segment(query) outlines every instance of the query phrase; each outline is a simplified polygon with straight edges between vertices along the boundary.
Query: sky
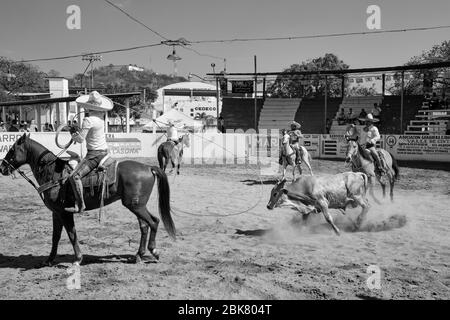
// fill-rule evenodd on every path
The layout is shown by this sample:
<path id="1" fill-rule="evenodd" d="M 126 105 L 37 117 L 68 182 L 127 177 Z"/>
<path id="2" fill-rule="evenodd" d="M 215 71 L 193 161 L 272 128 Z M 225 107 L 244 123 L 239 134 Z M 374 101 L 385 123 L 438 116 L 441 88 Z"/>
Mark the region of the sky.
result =
<path id="1" fill-rule="evenodd" d="M 152 29 L 169 39 L 176 39 L 183 37 L 189 41 L 219 39 L 243 38 L 279 37 L 354 32 L 370 32 L 365 24 L 368 17 L 366 10 L 369 5 L 378 5 L 381 10 L 381 30 L 450 25 L 450 0 L 444 0 L 342 0 L 336 1 L 312 0 L 144 0 L 110 0 Z M 160 43 L 163 39 L 132 20 L 103 0 L 2 0 L 0 4 L 0 55 L 16 60 L 53 57 Z M 450 38 L 450 29 L 326 38 L 276 41 L 196 44 L 191 47 L 201 53 L 226 59 L 226 72 L 254 72 L 253 56 L 257 56 L 258 72 L 280 71 L 295 63 L 322 56 L 326 53 L 333 53 L 353 68 L 402 65 L 411 58 Z M 165 74 L 173 74 L 173 63 L 165 58 L 173 49 L 167 45 L 137 50 L 102 55 L 102 61 L 95 66 L 113 64 L 117 65 L 134 64 Z M 190 72 L 202 77 L 212 71 L 211 62 L 216 64 L 215 71 L 223 71 L 224 60 L 199 55 L 178 46 L 177 53 L 182 59 L 177 64 L 178 75 L 187 77 Z M 83 72 L 87 64 L 79 58 L 34 63 L 45 73 L 54 68 L 67 77 Z M 81 11 L 81 30 L 69 30 L 65 24 L 70 15 L 65 12 L 70 5 L 78 5 Z"/>

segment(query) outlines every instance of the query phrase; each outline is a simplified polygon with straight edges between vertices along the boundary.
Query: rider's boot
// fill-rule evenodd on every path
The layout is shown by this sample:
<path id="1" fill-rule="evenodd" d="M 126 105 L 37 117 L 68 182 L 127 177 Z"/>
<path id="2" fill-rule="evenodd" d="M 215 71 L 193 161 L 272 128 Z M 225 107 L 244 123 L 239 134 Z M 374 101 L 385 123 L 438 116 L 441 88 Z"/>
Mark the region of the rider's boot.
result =
<path id="1" fill-rule="evenodd" d="M 381 160 L 377 152 L 375 151 L 376 152 L 371 152 L 373 159 L 374 157 L 375 163 L 375 170 L 378 171 L 379 175 L 384 175 L 385 173 L 385 171 L 381 163 Z"/>
<path id="2" fill-rule="evenodd" d="M 82 180 L 78 177 L 73 177 L 69 178 L 74 193 L 75 199 L 75 203 L 74 207 L 70 208 L 65 208 L 65 211 L 73 213 L 80 213 L 84 212 L 85 208 L 85 205 L 83 195 L 83 189 Z"/>
<path id="3" fill-rule="evenodd" d="M 296 157 L 296 164 L 300 164 L 301 162 L 301 152 L 299 148 L 297 147 L 295 147 Z"/>

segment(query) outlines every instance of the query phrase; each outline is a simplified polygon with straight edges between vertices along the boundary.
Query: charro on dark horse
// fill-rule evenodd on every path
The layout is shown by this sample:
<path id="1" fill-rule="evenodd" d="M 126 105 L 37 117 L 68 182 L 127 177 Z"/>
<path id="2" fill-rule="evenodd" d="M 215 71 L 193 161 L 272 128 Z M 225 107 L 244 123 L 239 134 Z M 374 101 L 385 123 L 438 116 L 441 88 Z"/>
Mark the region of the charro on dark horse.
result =
<path id="1" fill-rule="evenodd" d="M 73 213 L 66 212 L 65 208 L 73 204 L 75 200 L 70 185 L 67 180 L 69 173 L 73 170 L 66 160 L 58 158 L 51 152 L 39 143 L 31 139 L 28 135 L 24 134 L 21 138 L 17 140 L 8 152 L 0 165 L 0 172 L 4 175 L 9 175 L 14 171 L 26 164 L 30 166 L 33 174 L 40 187 L 38 189 L 45 205 L 53 212 L 53 231 L 51 252 L 44 264 L 50 266 L 54 263 L 63 226 L 66 230 L 75 253 L 75 262 L 81 263 L 82 257 L 75 227 Z M 159 256 L 156 249 L 156 234 L 159 222 L 158 218 L 150 213 L 146 206 L 155 183 L 158 182 L 159 202 L 159 210 L 165 229 L 171 237 L 175 238 L 175 226 L 170 213 L 170 190 L 167 177 L 160 168 L 143 164 L 135 161 L 126 160 L 115 164 L 113 160 L 108 170 L 115 170 L 114 182 L 108 183 L 109 192 L 105 195 L 104 202 L 105 206 L 121 199 L 123 205 L 136 215 L 139 223 L 141 234 L 140 245 L 135 258 L 136 263 L 141 261 L 146 251 L 147 239 L 150 230 L 150 234 L 147 247 L 153 256 L 158 260 Z M 97 183 L 96 186 L 84 186 L 84 197 L 87 210 L 98 209 L 102 201 L 101 197 L 102 189 Z M 93 177 L 88 176 L 82 180 L 87 181 Z M 98 175 L 98 172 L 93 172 L 92 175 Z"/>

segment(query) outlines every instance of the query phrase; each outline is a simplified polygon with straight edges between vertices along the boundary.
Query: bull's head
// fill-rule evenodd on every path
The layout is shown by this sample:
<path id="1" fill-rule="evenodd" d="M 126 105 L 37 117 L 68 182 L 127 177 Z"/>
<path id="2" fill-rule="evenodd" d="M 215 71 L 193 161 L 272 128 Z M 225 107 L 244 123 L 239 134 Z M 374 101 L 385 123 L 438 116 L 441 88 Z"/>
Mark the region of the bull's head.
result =
<path id="1" fill-rule="evenodd" d="M 25 133 L 19 138 L 9 150 L 5 157 L 2 161 L 0 165 L 0 172 L 4 175 L 9 175 L 15 170 L 27 162 L 27 153 L 26 144 L 28 137 Z"/>
<path id="2" fill-rule="evenodd" d="M 271 210 L 275 208 L 289 208 L 293 209 L 302 214 L 308 214 L 316 210 L 310 202 L 308 198 L 294 192 L 289 192 L 285 187 L 286 180 L 282 179 L 284 180 L 278 182 L 276 186 L 272 190 L 270 199 L 267 205 L 267 209 Z"/>
<path id="3" fill-rule="evenodd" d="M 287 191 L 284 187 L 286 180 L 284 179 L 280 181 L 274 186 L 274 187 L 271 192 L 271 196 L 269 201 L 266 207 L 270 210 L 274 209 L 275 207 L 279 207 L 282 202 L 283 202 L 284 198 L 287 198 Z"/>

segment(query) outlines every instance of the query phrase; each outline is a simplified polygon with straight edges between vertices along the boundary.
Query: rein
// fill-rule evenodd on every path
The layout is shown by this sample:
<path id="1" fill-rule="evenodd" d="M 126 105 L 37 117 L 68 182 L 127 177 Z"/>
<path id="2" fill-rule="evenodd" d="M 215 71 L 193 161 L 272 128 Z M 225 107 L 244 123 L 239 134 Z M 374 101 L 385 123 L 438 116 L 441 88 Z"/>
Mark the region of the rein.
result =
<path id="1" fill-rule="evenodd" d="M 43 196 L 42 197 L 42 193 L 39 192 L 39 189 L 33 181 L 29 178 L 28 177 L 23 171 L 18 168 L 15 168 L 10 162 L 5 159 L 2 159 L 2 161 L 6 162 L 7 165 L 13 169 L 13 171 L 17 171 L 23 178 L 33 186 L 38 193 L 42 200 L 45 202 Z"/>

